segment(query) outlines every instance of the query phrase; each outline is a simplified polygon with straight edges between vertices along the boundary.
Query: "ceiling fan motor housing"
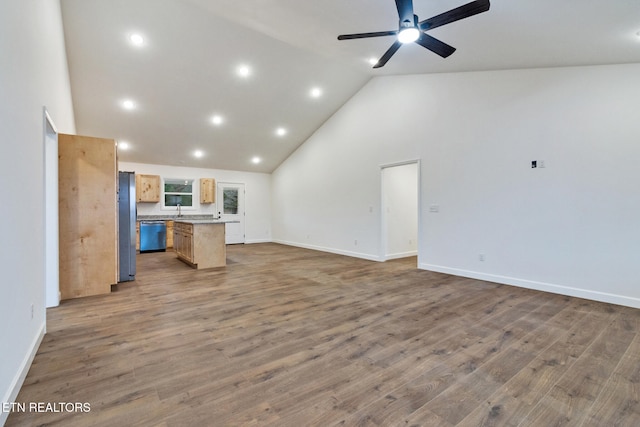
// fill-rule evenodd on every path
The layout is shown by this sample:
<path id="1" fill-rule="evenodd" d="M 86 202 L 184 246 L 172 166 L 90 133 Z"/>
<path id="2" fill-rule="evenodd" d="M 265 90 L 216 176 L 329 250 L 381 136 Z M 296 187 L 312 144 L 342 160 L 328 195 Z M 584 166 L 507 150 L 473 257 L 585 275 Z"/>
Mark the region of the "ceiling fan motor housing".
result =
<path id="1" fill-rule="evenodd" d="M 409 20 L 400 20 L 399 24 L 400 32 L 404 29 L 411 28 L 418 28 L 418 16 L 414 14 L 413 17 L 413 22 Z"/>

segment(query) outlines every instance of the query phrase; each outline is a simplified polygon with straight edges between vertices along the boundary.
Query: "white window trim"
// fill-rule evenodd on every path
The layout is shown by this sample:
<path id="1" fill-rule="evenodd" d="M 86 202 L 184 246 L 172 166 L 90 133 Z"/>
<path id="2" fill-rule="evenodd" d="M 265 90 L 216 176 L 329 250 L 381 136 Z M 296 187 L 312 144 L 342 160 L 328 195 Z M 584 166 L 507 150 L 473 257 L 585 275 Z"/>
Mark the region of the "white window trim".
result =
<path id="1" fill-rule="evenodd" d="M 190 211 L 197 210 L 197 206 L 195 206 L 198 200 L 199 195 L 196 192 L 196 184 L 197 180 L 196 178 L 174 177 L 161 177 L 162 185 L 161 187 L 162 191 L 161 198 L 162 206 L 162 210 L 169 210 L 174 211 L 178 208 L 175 206 L 169 206 L 165 205 L 165 194 L 190 194 L 188 193 L 165 193 L 165 183 L 168 181 L 191 181 L 192 189 L 191 193 L 192 199 L 192 206 L 181 206 L 181 210 L 185 210 Z"/>

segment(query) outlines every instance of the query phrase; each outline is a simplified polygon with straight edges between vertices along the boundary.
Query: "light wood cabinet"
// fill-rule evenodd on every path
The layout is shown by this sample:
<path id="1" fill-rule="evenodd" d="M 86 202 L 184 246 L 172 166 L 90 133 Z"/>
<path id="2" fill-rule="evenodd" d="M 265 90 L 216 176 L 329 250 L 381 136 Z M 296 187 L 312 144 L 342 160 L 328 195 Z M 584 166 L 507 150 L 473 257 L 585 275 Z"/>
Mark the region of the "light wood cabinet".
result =
<path id="1" fill-rule="evenodd" d="M 173 230 L 174 238 L 173 244 L 175 252 L 179 259 L 198 269 L 218 267 L 226 266 L 225 223 L 197 223 L 195 224 L 175 221 Z"/>
<path id="2" fill-rule="evenodd" d="M 118 282 L 117 197 L 117 168 L 116 145 L 115 140 L 72 135 L 58 134 L 59 210 L 59 281 L 62 300 L 86 296 L 110 293 L 112 285 Z"/>
<path id="3" fill-rule="evenodd" d="M 136 221 L 136 250 L 139 251 L 140 249 L 140 221 Z"/>
<path id="4" fill-rule="evenodd" d="M 144 202 L 155 203 L 160 202 L 160 176 L 156 175 L 152 175 L 136 174 L 136 196 L 137 202 Z"/>
<path id="5" fill-rule="evenodd" d="M 174 225 L 174 221 L 170 220 L 166 220 L 168 221 L 165 221 L 166 227 L 166 247 L 169 248 L 173 248 L 174 244 L 173 245 L 173 240 L 174 232 L 173 234 Z"/>
<path id="6" fill-rule="evenodd" d="M 208 204 L 215 203 L 215 179 L 211 178 L 200 178 L 200 204 Z"/>
<path id="7" fill-rule="evenodd" d="M 179 258 L 191 264 L 194 264 L 193 251 L 193 226 L 194 225 L 175 221 L 173 229 L 173 244 L 174 250 Z"/>

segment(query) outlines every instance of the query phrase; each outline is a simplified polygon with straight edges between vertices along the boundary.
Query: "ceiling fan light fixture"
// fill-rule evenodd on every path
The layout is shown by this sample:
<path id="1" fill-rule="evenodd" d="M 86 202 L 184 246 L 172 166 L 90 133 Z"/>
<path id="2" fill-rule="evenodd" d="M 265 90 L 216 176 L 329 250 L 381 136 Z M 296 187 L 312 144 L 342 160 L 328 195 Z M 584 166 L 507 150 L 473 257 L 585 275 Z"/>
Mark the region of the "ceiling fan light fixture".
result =
<path id="1" fill-rule="evenodd" d="M 408 27 L 410 28 L 405 28 L 401 30 L 398 34 L 398 40 L 402 43 L 408 43 L 415 42 L 420 36 L 420 32 L 417 28 L 413 27 Z"/>

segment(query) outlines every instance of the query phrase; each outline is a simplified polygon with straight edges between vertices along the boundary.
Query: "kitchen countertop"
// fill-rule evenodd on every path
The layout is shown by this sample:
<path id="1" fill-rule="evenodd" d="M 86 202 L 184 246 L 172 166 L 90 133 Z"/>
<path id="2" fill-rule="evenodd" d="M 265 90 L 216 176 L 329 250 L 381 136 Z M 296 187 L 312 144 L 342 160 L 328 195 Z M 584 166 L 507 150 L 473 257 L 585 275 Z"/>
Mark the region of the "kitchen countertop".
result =
<path id="1" fill-rule="evenodd" d="M 152 221 L 170 221 L 187 223 L 194 224 L 205 224 L 228 223 L 238 223 L 241 221 L 235 220 L 224 220 L 213 218 L 212 215 L 187 215 L 179 217 L 176 215 L 141 215 L 137 217 L 137 221 L 145 222 Z"/>
<path id="2" fill-rule="evenodd" d="M 138 215 L 137 218 L 138 221 L 167 221 L 169 220 L 174 221 L 179 220 L 179 221 L 202 220 L 215 220 L 211 214 L 207 215 L 184 215 L 179 217 L 176 215 L 170 215 Z"/>
<path id="3" fill-rule="evenodd" d="M 238 223 L 239 221 L 235 220 L 231 220 L 209 219 L 196 219 L 180 218 L 176 218 L 172 220 L 175 222 L 187 223 L 192 224 L 217 224 L 234 223 Z"/>

